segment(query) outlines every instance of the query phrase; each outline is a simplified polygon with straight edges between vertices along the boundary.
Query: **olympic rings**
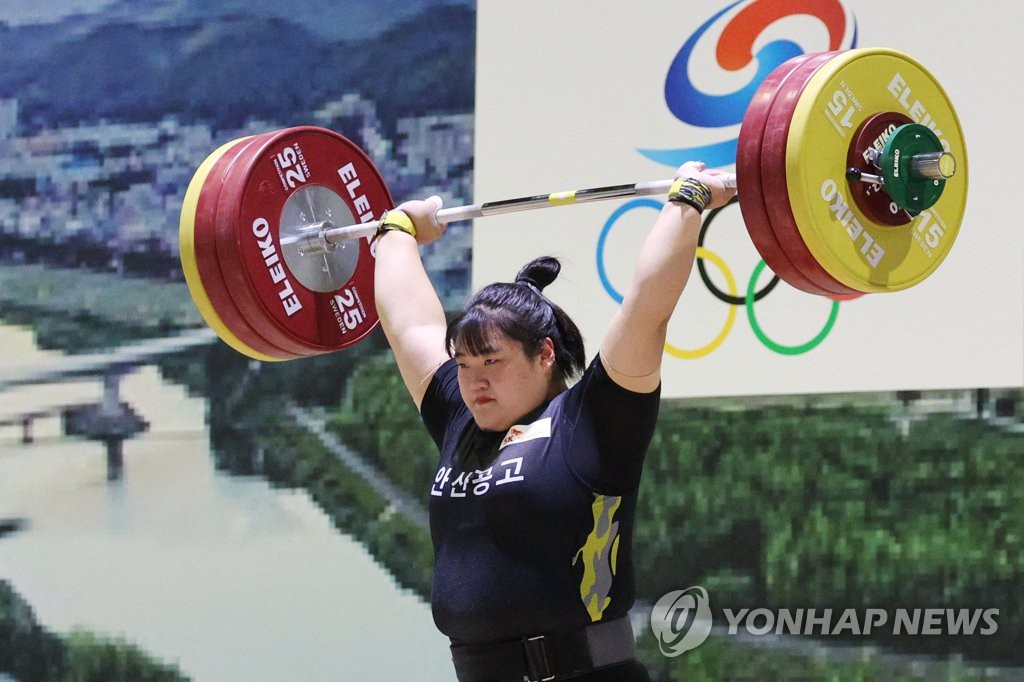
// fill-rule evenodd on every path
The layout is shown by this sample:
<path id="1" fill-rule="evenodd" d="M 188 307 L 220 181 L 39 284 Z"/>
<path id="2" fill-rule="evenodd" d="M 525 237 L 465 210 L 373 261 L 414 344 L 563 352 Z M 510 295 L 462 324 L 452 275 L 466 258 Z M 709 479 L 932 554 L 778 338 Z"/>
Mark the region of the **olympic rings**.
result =
<path id="1" fill-rule="evenodd" d="M 597 250 L 597 264 L 599 276 L 603 285 L 613 300 L 621 304 L 622 296 L 612 285 L 605 269 L 603 256 L 607 237 L 611 227 L 624 214 L 634 208 L 649 207 L 660 211 L 664 204 L 651 199 L 636 199 L 625 204 L 616 210 L 605 224 L 599 238 Z M 666 352 L 675 357 L 682 359 L 697 359 L 711 353 L 723 343 L 733 327 L 738 312 L 734 305 L 730 305 L 724 326 L 717 336 L 709 343 L 704 346 L 693 349 L 685 349 L 666 343 L 665 348 Z M 737 287 L 735 278 L 725 262 L 720 256 L 702 246 L 697 246 L 697 258 L 710 260 L 722 273 L 726 279 L 729 295 L 739 301 L 744 300 L 737 297 Z"/>
<path id="2" fill-rule="evenodd" d="M 670 355 L 683 359 L 696 359 L 708 355 L 720 346 L 731 331 L 737 315 L 737 307 L 730 304 L 725 324 L 717 336 L 705 346 L 690 350 L 677 348 L 666 342 L 665 349 Z M 722 258 L 715 253 L 702 246 L 698 246 L 696 252 L 697 259 L 708 259 L 716 265 L 725 277 L 730 296 L 736 296 L 736 284 L 734 276 Z"/>
<path id="3" fill-rule="evenodd" d="M 738 305 L 744 305 L 749 323 L 755 336 L 767 349 L 782 355 L 797 355 L 805 353 L 819 346 L 833 329 L 837 318 L 840 301 L 833 298 L 829 316 L 820 332 L 806 343 L 791 346 L 782 344 L 767 336 L 756 317 L 754 304 L 773 290 L 780 279 L 773 274 L 773 279 L 759 291 L 755 291 L 756 284 L 767 264 L 762 260 L 756 265 L 748 282 L 744 296 L 738 296 L 735 278 L 725 262 L 718 254 L 703 246 L 704 238 L 710 222 L 723 207 L 710 212 L 701 228 L 696 255 L 698 270 L 706 287 L 715 297 L 729 305 L 729 309 L 724 326 L 715 338 L 704 346 L 692 349 L 683 349 L 666 342 L 665 351 L 672 356 L 682 359 L 696 359 L 708 355 L 722 345 L 734 326 Z M 604 257 L 609 232 L 616 222 L 626 213 L 637 208 L 651 208 L 660 211 L 664 204 L 655 200 L 643 198 L 627 202 L 614 211 L 604 224 L 597 243 L 596 256 L 598 275 L 604 289 L 613 300 L 621 304 L 623 299 L 622 295 L 611 282 L 605 266 Z M 720 270 L 726 281 L 728 292 L 723 292 L 712 283 L 707 275 L 703 260 L 708 260 Z"/>
<path id="4" fill-rule="evenodd" d="M 759 276 L 766 266 L 765 261 L 761 260 L 755 268 L 748 283 L 745 302 L 748 320 L 755 335 L 766 347 L 777 353 L 785 355 L 799 355 L 815 348 L 826 338 L 834 326 L 837 317 L 840 303 L 833 299 L 829 316 L 823 328 L 816 336 L 806 343 L 795 346 L 788 346 L 780 344 L 769 338 L 764 332 L 757 321 L 754 310 L 754 287 Z"/>
<path id="5" fill-rule="evenodd" d="M 620 217 L 634 208 L 647 207 L 660 211 L 664 204 L 655 200 L 643 198 L 644 199 L 635 199 L 625 203 L 613 212 L 603 227 L 598 241 L 596 254 L 598 274 L 606 293 L 617 303 L 621 304 L 624 299 L 611 282 L 607 274 L 604 264 L 604 254 L 607 237 L 611 228 Z"/>
<path id="6" fill-rule="evenodd" d="M 698 256 L 697 265 L 699 274 L 706 288 L 717 298 L 723 302 L 732 305 L 743 305 L 746 298 L 733 295 L 729 295 L 722 291 L 713 283 L 708 275 L 702 259 Z M 734 196 L 727 205 L 712 210 L 704 220 L 698 237 L 698 246 L 703 246 L 707 232 L 715 217 L 724 209 L 739 202 Z M 781 279 L 773 273 L 772 279 L 759 291 L 755 294 L 754 301 L 759 301 L 774 289 Z"/>

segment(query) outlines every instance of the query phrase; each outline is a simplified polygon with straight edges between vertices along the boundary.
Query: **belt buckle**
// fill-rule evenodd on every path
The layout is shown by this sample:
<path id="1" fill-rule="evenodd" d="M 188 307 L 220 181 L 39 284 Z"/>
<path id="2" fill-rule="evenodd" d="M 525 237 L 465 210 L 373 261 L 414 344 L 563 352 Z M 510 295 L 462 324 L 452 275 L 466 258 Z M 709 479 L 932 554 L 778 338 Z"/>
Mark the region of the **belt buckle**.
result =
<path id="1" fill-rule="evenodd" d="M 529 682 L 548 682 L 555 679 L 555 675 L 552 673 L 546 652 L 545 637 L 541 635 L 522 639 L 529 677 Z"/>

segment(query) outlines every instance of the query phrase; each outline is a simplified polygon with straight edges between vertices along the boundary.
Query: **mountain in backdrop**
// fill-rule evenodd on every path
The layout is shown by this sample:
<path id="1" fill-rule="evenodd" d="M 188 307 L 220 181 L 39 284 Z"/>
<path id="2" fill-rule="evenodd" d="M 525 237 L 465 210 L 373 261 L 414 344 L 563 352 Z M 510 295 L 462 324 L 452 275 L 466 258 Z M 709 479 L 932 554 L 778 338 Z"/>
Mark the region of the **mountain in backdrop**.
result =
<path id="1" fill-rule="evenodd" d="M 272 0 L 119 0 L 103 11 L 108 15 L 130 20 L 144 14 L 159 19 L 175 19 L 188 18 L 205 20 L 224 14 L 249 14 L 256 17 L 280 18 L 305 27 L 316 35 L 332 40 L 358 40 L 372 37 L 395 25 L 446 6 L 456 5 L 471 9 L 475 8 L 476 0 L 302 0 L 291 2 Z"/>
<path id="2" fill-rule="evenodd" d="M 308 122 L 308 113 L 327 101 L 353 91 L 375 101 L 386 126 L 402 115 L 451 111 L 472 111 L 474 86 L 475 3 L 438 0 L 347 0 L 343 3 L 320 0 L 286 3 L 267 0 L 119 0 L 100 11 L 50 23 L 10 26 L 0 22 L 0 53 L 6 66 L 0 70 L 0 97 L 18 98 L 22 123 L 30 127 L 108 120 L 149 121 L 174 113 L 185 120 L 206 120 L 220 126 L 238 125 L 249 116 L 286 124 Z"/>

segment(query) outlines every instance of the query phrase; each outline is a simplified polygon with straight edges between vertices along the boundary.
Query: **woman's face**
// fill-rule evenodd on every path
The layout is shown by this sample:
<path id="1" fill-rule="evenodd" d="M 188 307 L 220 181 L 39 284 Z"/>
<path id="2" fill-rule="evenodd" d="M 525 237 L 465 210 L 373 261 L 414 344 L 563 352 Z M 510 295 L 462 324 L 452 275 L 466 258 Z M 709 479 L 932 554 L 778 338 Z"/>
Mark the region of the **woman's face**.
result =
<path id="1" fill-rule="evenodd" d="M 458 364 L 458 378 L 461 395 L 479 427 L 483 430 L 505 432 L 522 417 L 557 393 L 552 381 L 554 374 L 554 349 L 551 339 L 545 339 L 541 352 L 533 358 L 526 356 L 521 343 L 500 333 L 494 334 L 487 348 L 477 355 L 469 354 L 461 341 L 456 343 L 454 357 Z"/>

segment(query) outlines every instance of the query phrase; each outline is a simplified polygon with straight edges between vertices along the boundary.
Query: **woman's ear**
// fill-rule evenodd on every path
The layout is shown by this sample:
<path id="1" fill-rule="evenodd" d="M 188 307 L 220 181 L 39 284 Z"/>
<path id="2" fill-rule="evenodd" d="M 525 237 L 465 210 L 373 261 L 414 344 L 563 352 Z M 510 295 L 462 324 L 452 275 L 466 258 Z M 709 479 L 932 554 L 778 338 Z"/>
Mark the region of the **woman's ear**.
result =
<path id="1" fill-rule="evenodd" d="M 553 367 L 555 360 L 555 349 L 553 340 L 549 337 L 545 337 L 540 354 L 542 362 L 545 368 Z"/>

